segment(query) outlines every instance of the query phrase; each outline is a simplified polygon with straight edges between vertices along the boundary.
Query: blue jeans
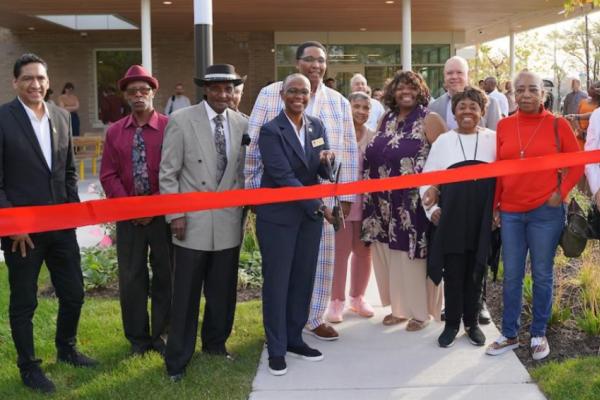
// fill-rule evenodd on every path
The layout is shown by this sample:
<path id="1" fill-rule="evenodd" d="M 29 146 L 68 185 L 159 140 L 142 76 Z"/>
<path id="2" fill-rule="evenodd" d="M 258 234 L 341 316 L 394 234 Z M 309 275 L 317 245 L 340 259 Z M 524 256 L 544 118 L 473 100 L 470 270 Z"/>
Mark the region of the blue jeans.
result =
<path id="1" fill-rule="evenodd" d="M 522 309 L 523 285 L 526 261 L 528 250 L 530 255 L 533 283 L 533 319 L 530 330 L 532 336 L 545 336 L 547 322 L 551 314 L 552 303 L 554 258 L 564 224 L 565 211 L 563 206 L 552 207 L 545 204 L 528 212 L 501 212 L 501 222 L 502 252 L 504 269 L 503 290 L 503 310 L 502 333 L 505 337 L 512 338 L 517 337 L 520 324 L 520 316 Z"/>

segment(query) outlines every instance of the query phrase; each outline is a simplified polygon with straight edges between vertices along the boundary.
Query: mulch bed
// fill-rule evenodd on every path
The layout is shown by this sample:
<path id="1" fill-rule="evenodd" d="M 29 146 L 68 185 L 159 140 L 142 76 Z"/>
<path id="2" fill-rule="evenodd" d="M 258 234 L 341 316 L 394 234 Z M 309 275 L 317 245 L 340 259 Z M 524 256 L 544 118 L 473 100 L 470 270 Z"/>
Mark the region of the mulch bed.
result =
<path id="1" fill-rule="evenodd" d="M 106 299 L 117 299 L 119 296 L 118 282 L 113 282 L 106 287 L 91 289 L 86 291 L 86 297 Z M 237 302 L 243 302 L 261 298 L 261 288 L 249 288 L 238 288 L 237 295 Z M 50 284 L 39 289 L 39 295 L 42 297 L 48 297 L 52 298 L 56 297 L 55 294 L 54 287 Z"/>
<path id="2" fill-rule="evenodd" d="M 529 346 L 530 337 L 529 332 L 531 321 L 531 314 L 526 305 L 525 310 L 521 315 L 520 346 L 515 352 L 520 360 L 527 369 L 535 368 L 543 363 L 553 360 L 557 361 L 582 356 L 592 356 L 599 355 L 600 343 L 600 336 L 589 336 L 578 327 L 575 320 L 568 320 L 562 323 L 549 326 L 547 330 L 547 337 L 551 350 L 550 355 L 543 361 L 534 361 L 531 357 Z M 502 312 L 502 282 L 499 278 L 497 282 L 488 281 L 487 292 L 487 302 L 488 308 L 497 327 L 501 330 Z M 572 264 L 562 270 L 566 276 L 576 276 L 578 260 L 573 260 Z M 575 286 L 564 291 L 562 297 L 566 300 L 572 300 L 577 289 Z M 575 302 L 568 301 L 572 308 L 572 315 L 581 315 L 580 305 Z M 488 343 L 496 338 L 489 338 Z"/>

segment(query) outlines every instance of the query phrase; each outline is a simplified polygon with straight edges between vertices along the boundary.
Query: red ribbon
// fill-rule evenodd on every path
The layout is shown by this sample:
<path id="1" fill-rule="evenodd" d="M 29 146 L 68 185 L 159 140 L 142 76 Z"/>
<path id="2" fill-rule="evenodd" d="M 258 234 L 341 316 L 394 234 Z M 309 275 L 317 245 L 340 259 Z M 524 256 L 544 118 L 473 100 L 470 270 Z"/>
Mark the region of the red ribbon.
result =
<path id="1" fill-rule="evenodd" d="M 248 205 L 255 205 L 372 192 L 411 188 L 432 184 L 439 184 L 534 172 L 600 162 L 600 149 L 595 151 L 566 153 L 524 159 L 508 160 L 453 169 L 381 179 L 360 181 L 335 185 L 331 184 L 302 187 L 291 187 L 272 189 L 239 190 L 220 192 L 197 192 L 148 196 L 130 197 L 46 206 L 18 207 L 0 209 L 0 236 L 56 230 L 145 217 Z"/>

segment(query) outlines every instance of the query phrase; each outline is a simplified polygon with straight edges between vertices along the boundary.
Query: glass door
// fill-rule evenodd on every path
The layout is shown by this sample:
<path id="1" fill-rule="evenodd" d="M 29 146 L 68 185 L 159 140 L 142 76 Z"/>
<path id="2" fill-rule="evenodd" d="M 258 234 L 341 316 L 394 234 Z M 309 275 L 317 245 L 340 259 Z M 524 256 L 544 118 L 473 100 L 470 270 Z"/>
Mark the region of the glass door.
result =
<path id="1" fill-rule="evenodd" d="M 357 73 L 364 74 L 365 68 L 363 64 L 334 64 L 329 64 L 324 80 L 332 76 L 336 82 L 336 90 L 337 90 L 346 97 L 351 93 L 350 85 L 350 81 L 353 75 Z"/>

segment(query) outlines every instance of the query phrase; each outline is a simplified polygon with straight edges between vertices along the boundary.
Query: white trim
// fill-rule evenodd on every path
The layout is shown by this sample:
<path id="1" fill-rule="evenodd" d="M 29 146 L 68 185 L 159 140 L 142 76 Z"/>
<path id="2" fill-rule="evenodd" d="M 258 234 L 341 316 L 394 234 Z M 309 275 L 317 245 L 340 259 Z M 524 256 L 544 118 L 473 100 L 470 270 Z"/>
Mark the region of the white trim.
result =
<path id="1" fill-rule="evenodd" d="M 194 0 L 193 6 L 194 8 L 194 25 L 213 25 L 213 19 L 212 0 Z"/>

